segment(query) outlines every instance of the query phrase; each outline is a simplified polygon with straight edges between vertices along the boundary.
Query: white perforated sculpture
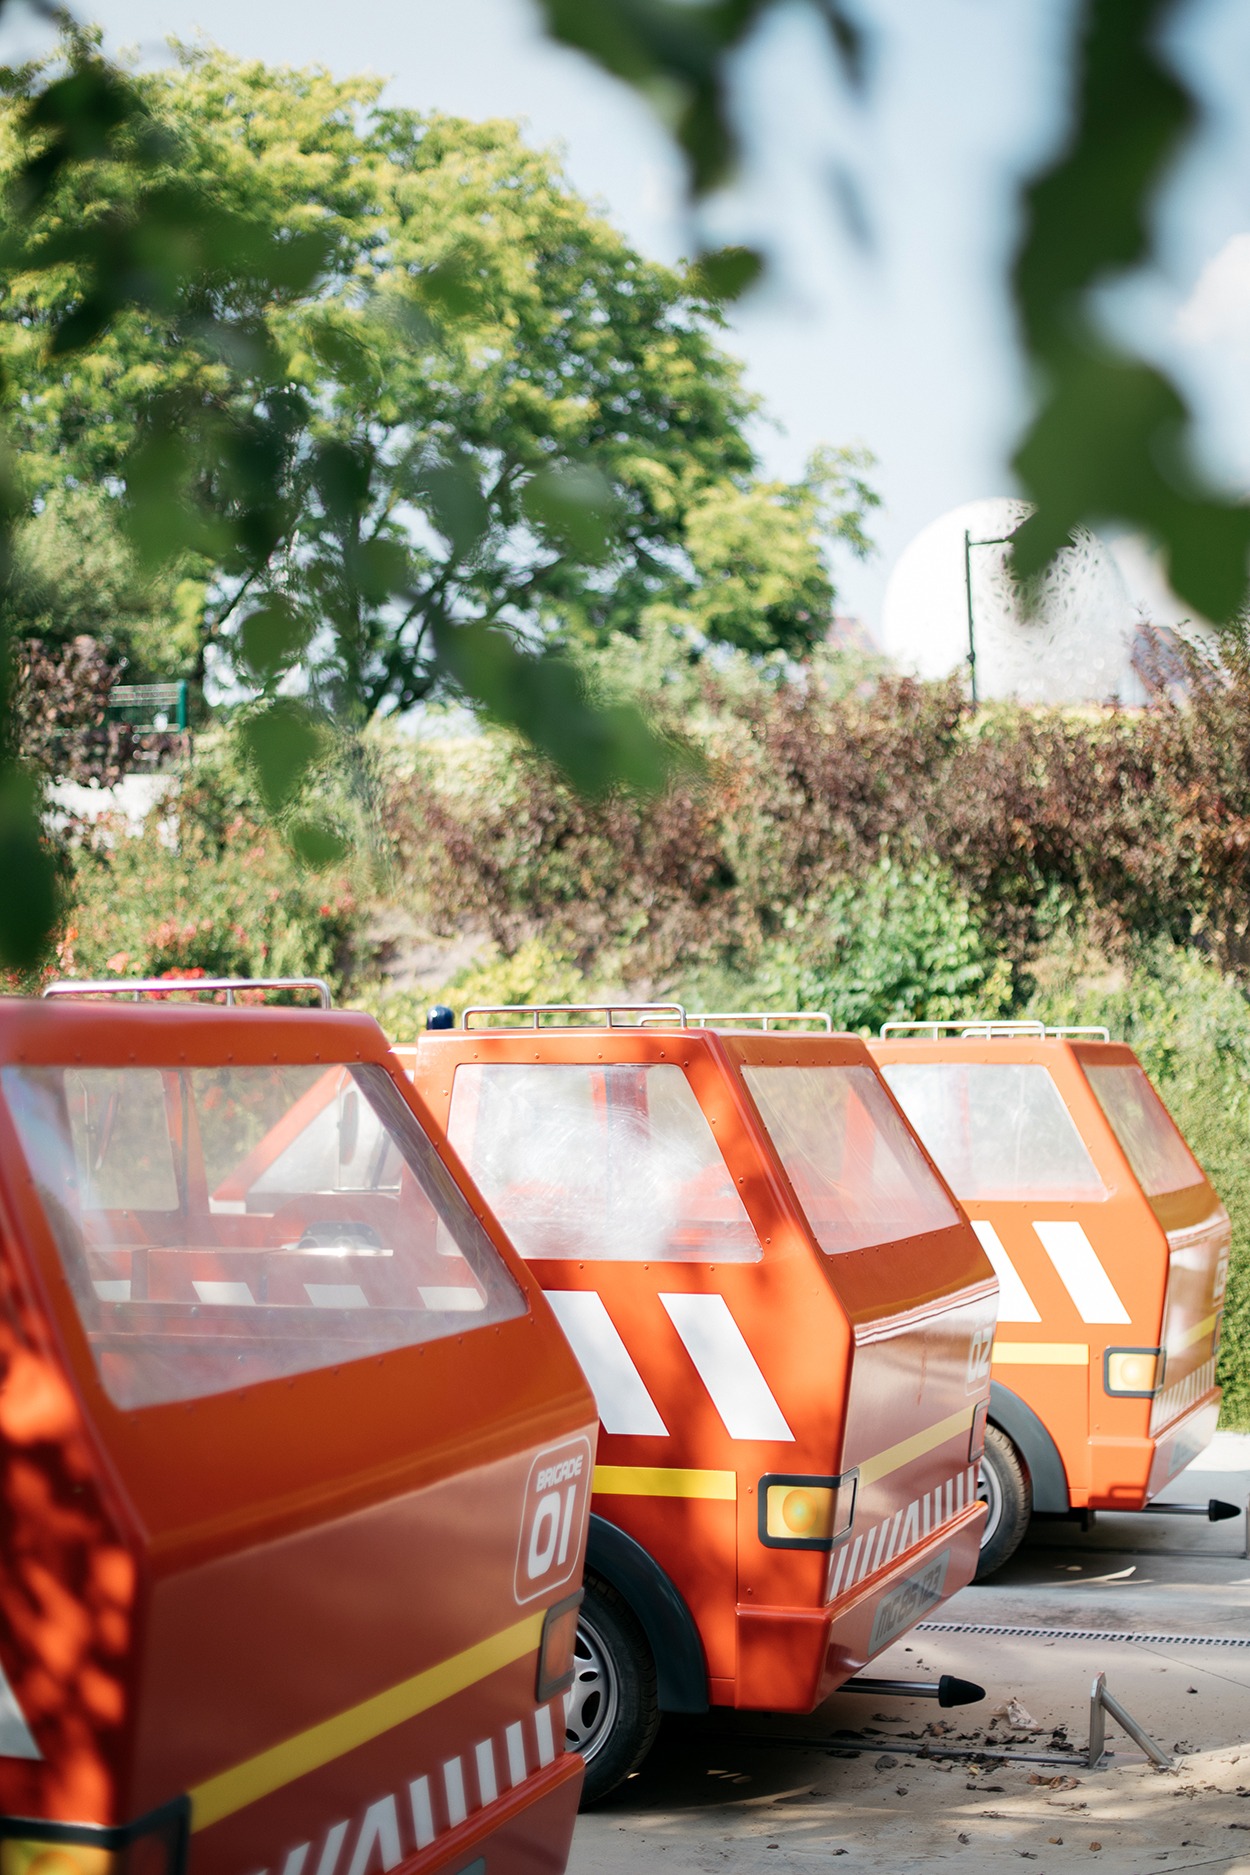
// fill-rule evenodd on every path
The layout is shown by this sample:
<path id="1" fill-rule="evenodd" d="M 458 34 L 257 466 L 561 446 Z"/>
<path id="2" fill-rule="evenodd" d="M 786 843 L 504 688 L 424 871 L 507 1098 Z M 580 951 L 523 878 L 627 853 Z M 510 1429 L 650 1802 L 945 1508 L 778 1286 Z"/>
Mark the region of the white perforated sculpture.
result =
<path id="1" fill-rule="evenodd" d="M 970 594 L 977 694 L 980 699 L 1011 698 L 1028 703 L 1139 702 L 1143 691 L 1132 667 L 1132 644 L 1141 620 L 1110 550 L 1099 538 L 1083 529 L 1040 579 L 1028 599 L 1010 576 L 1006 538 L 1028 514 L 1027 503 L 1011 498 L 993 498 L 957 507 L 926 527 L 906 548 L 890 577 L 884 604 L 881 635 L 885 650 L 902 665 L 928 677 L 940 677 L 959 667 L 968 670 Z"/>

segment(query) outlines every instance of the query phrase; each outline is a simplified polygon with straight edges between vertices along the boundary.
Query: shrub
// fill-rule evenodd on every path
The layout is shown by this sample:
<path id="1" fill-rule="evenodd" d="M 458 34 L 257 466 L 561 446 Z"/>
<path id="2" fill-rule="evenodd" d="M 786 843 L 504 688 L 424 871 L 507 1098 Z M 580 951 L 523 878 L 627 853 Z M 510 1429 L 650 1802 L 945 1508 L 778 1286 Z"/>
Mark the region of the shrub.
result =
<path id="1" fill-rule="evenodd" d="M 459 1020 L 467 1006 L 594 1001 L 594 993 L 573 961 L 538 938 L 524 942 L 514 953 L 463 969 L 437 989 L 391 989 L 375 983 L 360 986 L 350 999 L 353 1007 L 372 1013 L 392 1041 L 411 1041 L 423 1029 L 429 1008 L 437 1002 L 451 1006 Z"/>
<path id="2" fill-rule="evenodd" d="M 1011 1006 L 1012 968 L 997 952 L 967 896 L 959 890 L 947 870 L 931 862 L 903 866 L 886 851 L 864 876 L 838 879 L 816 900 L 786 916 L 782 935 L 765 942 L 756 969 L 745 975 L 724 971 L 692 974 L 693 987 L 705 1006 L 806 1008 L 830 1012 L 838 1028 L 872 1031 L 891 1018 L 944 1019 L 972 1010 L 999 1016 Z M 677 987 L 690 994 L 683 979 Z"/>
<path id="3" fill-rule="evenodd" d="M 197 971 L 212 975 L 325 977 L 337 992 L 350 966 L 361 925 L 358 894 L 350 878 L 317 876 L 300 867 L 272 828 L 260 825 L 247 806 L 242 785 L 208 764 L 184 778 L 182 787 L 154 809 L 136 835 L 120 821 L 106 819 L 81 832 L 70 848 L 72 910 L 58 946 L 57 974 L 149 976 Z"/>

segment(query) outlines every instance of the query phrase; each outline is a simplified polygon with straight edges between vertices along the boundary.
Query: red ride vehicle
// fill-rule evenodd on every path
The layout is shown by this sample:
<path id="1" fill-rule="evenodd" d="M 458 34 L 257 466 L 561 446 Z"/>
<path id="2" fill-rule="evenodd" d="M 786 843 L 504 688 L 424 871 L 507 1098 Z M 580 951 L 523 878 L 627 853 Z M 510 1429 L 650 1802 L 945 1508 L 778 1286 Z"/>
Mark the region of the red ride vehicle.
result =
<path id="1" fill-rule="evenodd" d="M 662 1711 L 699 1712 L 711 1705 L 808 1712 L 973 1575 L 985 1510 L 976 1497 L 998 1289 L 987 1257 L 855 1036 L 788 1034 L 693 1029 L 675 1006 L 659 1009 L 466 1011 L 463 1028 L 427 1034 L 399 1056 L 414 1063 L 418 1088 L 547 1293 L 596 1394 L 602 1426 L 575 1685 L 568 1703 L 569 1737 L 587 1757 L 587 1796 L 602 1797 L 642 1762 Z"/>
<path id="2" fill-rule="evenodd" d="M 583 1767 L 564 1747 L 562 1697 L 570 1682 L 596 1430 L 593 1400 L 535 1281 L 481 1205 L 369 1017 L 320 1010 L 109 1001 L 0 1002 L 0 1504 L 6 1565 L 0 1581 L 0 1869 L 6 1875 L 455 1875 L 557 1875 L 565 1866 Z"/>

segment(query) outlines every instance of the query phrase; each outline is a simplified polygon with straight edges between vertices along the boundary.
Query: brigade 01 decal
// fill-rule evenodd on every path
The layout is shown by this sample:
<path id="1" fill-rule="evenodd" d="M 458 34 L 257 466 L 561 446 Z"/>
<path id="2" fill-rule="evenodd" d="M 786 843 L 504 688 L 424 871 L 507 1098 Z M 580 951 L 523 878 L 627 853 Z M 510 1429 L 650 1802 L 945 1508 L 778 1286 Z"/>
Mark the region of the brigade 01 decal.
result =
<path id="1" fill-rule="evenodd" d="M 918 1621 L 925 1613 L 942 1599 L 951 1552 L 947 1548 L 917 1573 L 908 1577 L 883 1597 L 877 1608 L 868 1644 L 868 1656 L 875 1655 Z"/>
<path id="2" fill-rule="evenodd" d="M 536 1598 L 550 1594 L 572 1578 L 577 1567 L 590 1502 L 593 1463 L 589 1440 L 582 1435 L 540 1452 L 532 1462 L 526 1486 L 514 1581 L 515 1600 L 522 1605 Z"/>

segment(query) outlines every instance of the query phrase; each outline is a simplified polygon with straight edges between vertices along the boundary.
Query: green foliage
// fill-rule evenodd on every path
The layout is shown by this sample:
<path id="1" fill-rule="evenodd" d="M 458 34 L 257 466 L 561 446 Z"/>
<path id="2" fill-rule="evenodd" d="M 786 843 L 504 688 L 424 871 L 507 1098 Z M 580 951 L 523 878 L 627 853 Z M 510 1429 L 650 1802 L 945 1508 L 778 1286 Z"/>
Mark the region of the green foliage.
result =
<path id="1" fill-rule="evenodd" d="M 181 676 L 194 667 L 200 652 L 199 618 L 203 603 L 202 588 L 172 567 L 157 579 L 142 574 L 121 526 L 116 504 L 94 489 L 63 485 L 51 487 L 39 508 L 15 529 L 7 581 L 0 588 L 0 633 L 14 642 L 37 638 L 46 649 L 63 648 L 79 635 L 90 635 L 129 683 Z"/>
<path id="2" fill-rule="evenodd" d="M 1023 229 L 1011 283 L 1036 403 L 1013 459 L 1023 491 L 1037 506 L 1017 535 L 1016 558 L 1022 576 L 1037 573 L 1067 542 L 1074 528 L 1115 519 L 1143 529 L 1161 545 L 1171 585 L 1201 614 L 1228 622 L 1246 605 L 1250 509 L 1208 482 L 1195 464 L 1191 410 L 1167 374 L 1114 339 L 1096 303 L 1102 288 L 1156 261 L 1157 204 L 1204 126 L 1202 103 L 1177 75 L 1162 47 L 1200 0 L 1080 0 L 1071 10 L 1071 122 L 1062 149 L 1020 185 Z M 795 0 L 540 0 L 550 33 L 640 91 L 670 130 L 683 157 L 693 202 L 732 179 L 743 151 L 734 108 L 735 70 L 770 17 Z M 864 64 L 864 34 L 837 0 L 806 0 L 806 9 L 829 30 L 847 76 L 856 82 Z"/>
<path id="3" fill-rule="evenodd" d="M 30 223 L 0 327 L 0 342 L 19 401 L 13 419 L 29 493 L 112 478 L 127 486 L 131 528 L 146 553 L 168 552 L 171 490 L 182 494 L 177 534 L 211 578 L 205 629 L 214 644 L 236 654 L 240 633 L 253 675 L 311 660 L 319 694 L 339 713 L 411 707 L 453 666 L 462 685 L 491 667 L 480 628 L 523 643 L 634 630 L 645 604 L 685 592 L 693 546 L 687 520 L 707 502 L 750 501 L 756 486 L 739 368 L 717 345 L 721 319 L 701 280 L 644 261 L 568 187 L 550 155 L 527 148 L 516 128 L 378 108 L 378 82 L 266 67 L 201 47 L 181 50 L 175 68 L 128 81 L 160 150 L 146 170 L 135 163 L 135 138 L 59 181 Z M 772 615 L 788 648 L 820 636 L 833 596 L 818 548 L 837 534 L 863 549 L 864 461 L 828 458 L 796 489 L 767 487 L 763 507 L 790 508 L 809 555 L 802 569 L 804 629 L 781 613 L 782 589 L 795 573 L 789 536 L 771 568 L 765 538 L 731 543 L 731 559 L 749 549 L 768 587 L 752 627 L 767 649 Z M 103 258 L 64 250 L 66 221 L 139 229 L 172 189 L 200 229 L 182 277 L 159 282 L 143 309 L 119 305 L 55 375 L 45 361 L 82 310 L 86 270 Z M 3 125 L 10 175 L 29 147 L 21 121 L 47 93 L 44 73 L 25 79 Z M 258 627 L 278 603 L 308 622 L 252 655 Z M 476 648 L 452 654 L 454 630 L 477 626 Z M 568 696 L 551 697 L 548 714 L 576 718 Z"/>
<path id="4" fill-rule="evenodd" d="M 342 985 L 362 922 L 356 882 L 347 876 L 311 876 L 292 856 L 272 826 L 259 822 L 229 772 L 205 767 L 151 812 L 138 835 L 107 822 L 70 851 L 72 910 L 57 947 L 57 975 L 144 976 L 194 973 L 250 976 L 309 975 L 325 977 L 336 990 Z"/>
<path id="5" fill-rule="evenodd" d="M 1038 407 L 1013 459 L 1024 490 L 1038 506 L 1016 535 L 1015 559 L 1024 576 L 1041 571 L 1079 524 L 1115 519 L 1140 528 L 1161 545 L 1167 574 L 1176 593 L 1214 620 L 1232 620 L 1246 604 L 1250 508 L 1209 485 L 1194 462 L 1191 411 L 1175 386 L 1160 369 L 1116 343 L 1096 309 L 1097 293 L 1152 258 L 1153 210 L 1200 124 L 1199 103 L 1158 50 L 1163 36 L 1188 9 L 1185 0 L 1086 0 L 1078 10 L 1074 121 L 1064 150 L 1025 187 L 1024 235 L 1014 272 L 1015 296 L 1038 387 Z"/>
<path id="6" fill-rule="evenodd" d="M 325 731 L 451 689 L 534 741 L 584 793 L 657 786 L 679 758 L 631 704 L 598 707 L 562 645 L 635 629 L 649 605 L 682 604 L 705 573 L 729 595 L 695 620 L 698 636 L 800 650 L 818 638 L 833 598 L 821 547 L 836 536 L 859 549 L 870 495 L 855 463 L 790 489 L 757 489 L 739 369 L 719 348 L 720 302 L 749 278 L 749 255 L 681 274 L 643 261 L 568 188 L 551 158 L 524 146 L 515 128 L 379 109 L 377 81 L 267 68 L 206 49 L 182 50 L 174 70 L 125 75 L 99 56 L 98 37 L 69 29 L 60 62 L 2 76 L 0 176 L 9 211 L 1 247 L 0 358 L 13 443 L 2 526 L 35 512 L 28 533 L 51 535 L 69 491 L 95 490 L 93 517 L 118 508 L 130 542 L 119 562 L 113 511 L 91 537 L 105 559 L 111 636 L 135 667 L 220 656 L 259 698 L 244 735 L 259 789 L 309 860 L 331 861 L 340 841 L 331 824 L 291 811 L 321 757 Z M 8 640 L 24 620 L 67 615 L 78 597 L 72 573 L 40 583 L 30 550 L 9 587 Z M 152 589 L 177 629 L 154 633 L 142 619 Z M 723 525 L 731 510 L 751 505 L 761 527 Z M 307 703 L 275 705 L 294 677 Z"/>
<path id="7" fill-rule="evenodd" d="M 351 1005 L 373 1014 L 390 1038 L 396 1041 L 411 1041 L 423 1030 L 428 1009 L 437 1002 L 451 1006 L 459 1019 L 467 1007 L 541 1003 L 587 1002 L 596 995 L 573 960 L 538 936 L 522 943 L 513 953 L 461 969 L 439 988 L 420 990 L 397 990 L 378 983 L 357 985 L 350 998 Z"/>
<path id="8" fill-rule="evenodd" d="M 830 1013 L 837 1028 L 874 1032 L 890 1018 L 947 1019 L 970 1011 L 997 1016 L 1010 1009 L 1013 972 L 947 870 L 932 864 L 901 865 L 886 852 L 865 874 L 835 880 L 823 896 L 788 912 L 782 933 L 766 941 L 748 974 L 716 970 L 703 979 L 695 971 L 692 992 L 683 978 L 675 985 L 679 993 L 703 1006 L 810 1009 Z"/>
<path id="9" fill-rule="evenodd" d="M 1222 1423 L 1250 1431 L 1250 1008 L 1243 993 L 1203 956 L 1161 940 L 1132 954 L 1126 965 L 1110 966 L 1072 946 L 1057 951 L 1027 1012 L 1050 1023 L 1099 1023 L 1133 1047 L 1228 1210 L 1232 1223 L 1232 1256 L 1221 1347 L 1220 1378 L 1224 1391 Z"/>

